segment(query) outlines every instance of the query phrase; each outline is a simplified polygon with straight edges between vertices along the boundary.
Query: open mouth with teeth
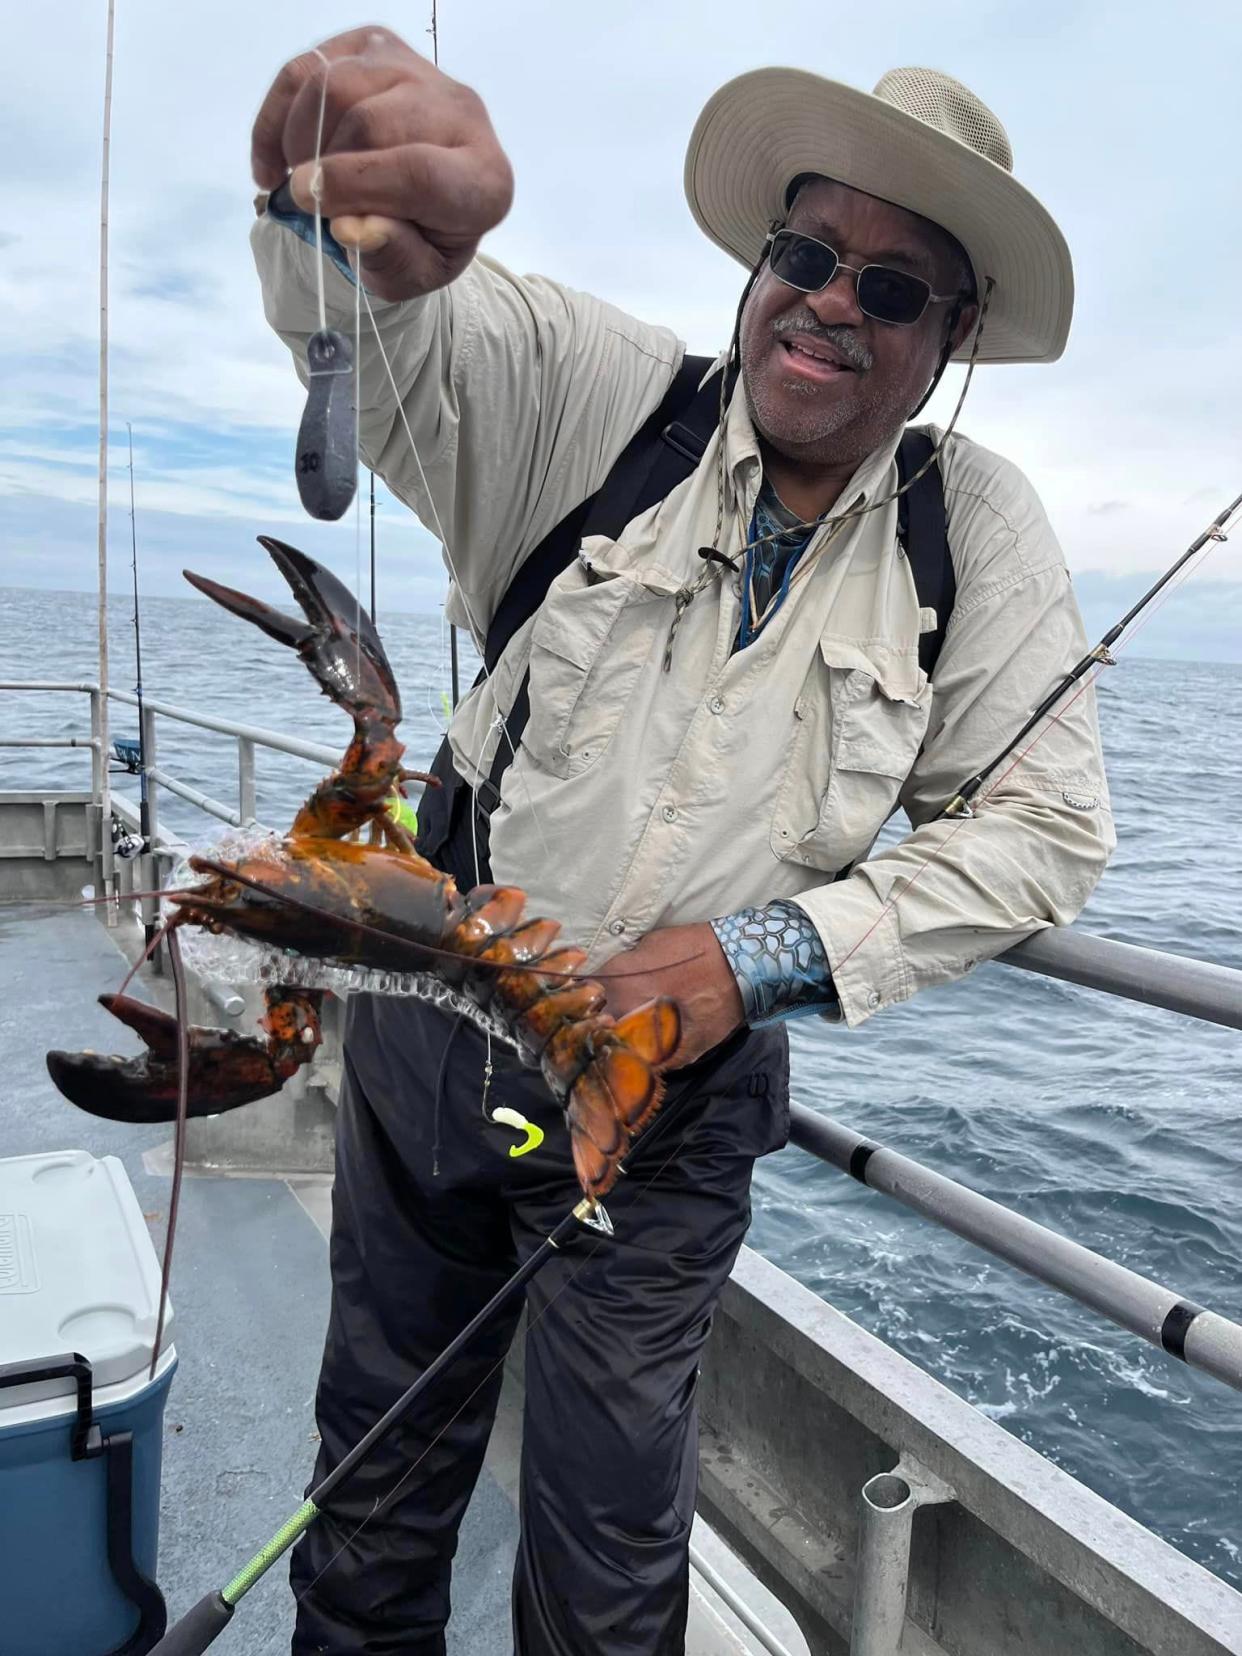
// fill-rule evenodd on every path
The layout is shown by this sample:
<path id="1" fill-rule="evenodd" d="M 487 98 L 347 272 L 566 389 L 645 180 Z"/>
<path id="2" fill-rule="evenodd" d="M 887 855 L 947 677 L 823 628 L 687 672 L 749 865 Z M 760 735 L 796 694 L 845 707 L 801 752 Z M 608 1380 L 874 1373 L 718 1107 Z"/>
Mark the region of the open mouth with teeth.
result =
<path id="1" fill-rule="evenodd" d="M 821 342 L 811 339 L 800 339 L 795 335 L 778 339 L 777 348 L 783 365 L 800 378 L 825 384 L 841 380 L 853 374 L 855 370 L 829 351 Z"/>

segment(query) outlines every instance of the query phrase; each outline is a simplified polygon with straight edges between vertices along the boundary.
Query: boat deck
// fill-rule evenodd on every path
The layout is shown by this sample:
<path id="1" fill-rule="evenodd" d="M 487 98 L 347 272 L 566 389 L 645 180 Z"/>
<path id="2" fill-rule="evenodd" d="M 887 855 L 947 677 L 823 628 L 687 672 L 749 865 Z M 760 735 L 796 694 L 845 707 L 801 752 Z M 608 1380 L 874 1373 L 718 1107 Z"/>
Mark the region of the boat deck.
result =
<path id="1" fill-rule="evenodd" d="M 159 1581 L 173 1619 L 234 1574 L 297 1506 L 315 1456 L 314 1390 L 328 1306 L 327 1236 L 331 1190 L 328 1176 L 206 1176 L 188 1173 L 183 1188 L 172 1286 L 179 1364 L 165 1418 Z M 43 1058 L 49 1046 L 130 1052 L 137 1041 L 95 1003 L 96 994 L 118 986 L 126 966 L 108 931 L 89 914 L 49 907 L 0 910 L 0 983 L 0 1147 L 6 1157 L 73 1147 L 122 1159 L 158 1248 L 162 1248 L 169 1192 L 170 1132 L 166 1126 L 124 1128 L 74 1110 L 52 1087 Z M 517 1534 L 515 1502 L 521 1409 L 507 1387 L 488 1457 L 460 1537 L 448 1641 L 452 1656 L 506 1656 L 511 1650 L 508 1615 L 509 1583 Z M 294 1608 L 281 1564 L 247 1598 L 221 1648 L 245 1649 L 249 1656 L 275 1656 L 288 1650 Z M 695 1578 L 687 1656 L 740 1656 L 756 1647 L 709 1586 Z M 737 1586 L 741 1566 L 700 1523 L 695 1543 Z M 795 1624 L 770 1600 L 764 1612 L 790 1651 L 806 1651 Z"/>

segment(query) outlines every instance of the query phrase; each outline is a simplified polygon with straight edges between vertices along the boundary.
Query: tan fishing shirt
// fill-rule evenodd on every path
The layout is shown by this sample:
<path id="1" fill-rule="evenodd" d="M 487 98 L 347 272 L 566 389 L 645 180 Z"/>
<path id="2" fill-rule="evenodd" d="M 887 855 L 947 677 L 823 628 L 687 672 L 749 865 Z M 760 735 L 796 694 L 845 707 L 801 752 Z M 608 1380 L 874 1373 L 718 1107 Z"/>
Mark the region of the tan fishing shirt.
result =
<path id="1" fill-rule="evenodd" d="M 780 897 L 798 901 L 822 935 L 847 1023 L 963 973 L 1041 927 L 1073 921 L 1099 876 L 1114 842 L 1091 693 L 1079 694 L 1016 765 L 1007 761 L 972 819 L 928 820 L 1001 748 L 1087 645 L 1062 554 L 1033 489 L 1016 467 L 963 437 L 952 440 L 941 460 L 958 595 L 932 687 L 918 665 L 918 633 L 932 627 L 897 541 L 894 502 L 816 535 L 788 598 L 752 645 L 734 652 L 740 601 L 737 578 L 726 569 L 684 609 L 667 671 L 663 668 L 678 592 L 698 578 L 718 520 L 719 436 L 693 475 L 615 540 L 591 537 L 507 650 L 490 681 L 462 701 L 450 730 L 458 767 L 471 783 L 487 773 L 504 715 L 530 665 L 531 715 L 491 824 L 493 876 L 530 892 L 529 912 L 553 916 L 599 960 L 656 927 L 708 919 Z M 448 289 L 408 303 L 372 302 L 402 403 L 399 409 L 363 313 L 361 444 L 367 462 L 444 542 L 452 580 L 448 614 L 481 639 L 516 567 L 569 510 L 597 488 L 634 430 L 660 402 L 684 349 L 674 335 L 540 277 L 519 278 L 482 256 Z M 317 325 L 313 252 L 289 230 L 261 217 L 253 236 L 268 318 L 304 370 L 304 342 Z M 755 434 L 739 394 L 726 421 L 723 550 L 742 547 L 762 475 Z M 858 468 L 836 509 L 882 500 L 896 488 L 895 439 Z M 336 326 L 353 329 L 353 289 L 329 267 L 329 313 Z M 915 826 L 899 844 L 867 856 L 880 828 L 900 806 Z"/>

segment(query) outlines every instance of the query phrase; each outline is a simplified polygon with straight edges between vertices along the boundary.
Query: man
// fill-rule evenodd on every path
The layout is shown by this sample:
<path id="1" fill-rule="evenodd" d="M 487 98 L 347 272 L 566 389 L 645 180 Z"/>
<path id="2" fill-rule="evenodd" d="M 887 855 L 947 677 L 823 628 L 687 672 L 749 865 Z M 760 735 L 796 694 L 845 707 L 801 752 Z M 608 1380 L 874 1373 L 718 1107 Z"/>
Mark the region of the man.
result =
<path id="1" fill-rule="evenodd" d="M 493 774 L 504 721 L 528 686 L 529 715 L 488 823 L 469 809 L 431 850 L 482 876 L 490 868 L 602 962 L 614 1013 L 672 994 L 684 1021 L 665 1117 L 608 1203 L 616 1237 L 572 1248 L 531 1286 L 514 1639 L 519 1656 L 669 1656 L 682 1649 L 695 1478 L 695 1369 L 717 1297 L 746 1231 L 752 1160 L 785 1141 L 788 1068 L 780 1015 L 813 1010 L 850 1025 L 1079 912 L 1113 844 L 1092 705 L 1080 696 L 1017 763 L 1003 765 L 973 818 L 933 820 L 961 783 L 991 760 L 1085 646 L 1064 562 L 1033 491 L 1013 466 L 960 437 L 938 454 L 957 597 L 949 618 L 923 604 L 897 537 L 897 439 L 950 355 L 1049 362 L 1061 353 L 1072 309 L 1072 272 L 1061 233 L 1012 175 L 1004 129 L 964 86 L 928 70 L 895 71 L 869 96 L 801 71 L 766 70 L 730 83 L 709 102 L 692 135 L 685 182 L 695 219 L 753 273 L 739 318 L 740 379 L 694 471 L 613 536 L 589 536 L 452 721 L 454 770 L 476 788 Z M 254 127 L 255 178 L 310 210 L 314 186 L 337 243 L 360 250 L 378 337 L 363 327 L 361 435 L 365 457 L 443 540 L 452 578 L 448 613 L 482 642 L 524 560 L 597 489 L 669 390 L 683 353 L 674 336 L 542 278 L 516 278 L 477 250 L 512 199 L 511 172 L 479 101 L 383 30 L 345 34 L 282 70 Z M 335 1295 L 318 1401 L 325 1473 L 573 1203 L 567 1139 L 542 1085 L 464 1024 L 416 1003 L 359 998 L 350 1009 L 331 1254 Z M 482 1460 L 512 1322 L 484 1336 L 430 1409 L 361 1476 L 294 1555 L 300 1652 L 442 1652 L 455 1533 Z M 302 363 L 322 273 L 331 320 L 348 330 L 355 306 L 342 255 L 320 268 L 302 223 L 276 202 L 253 237 L 269 319 Z M 492 1111 L 507 1102 L 547 1129 L 542 1149 L 516 1161 Z M 869 856 L 877 831 L 900 803 L 916 826 L 900 844 Z M 930 684 L 919 638 L 944 633 Z"/>

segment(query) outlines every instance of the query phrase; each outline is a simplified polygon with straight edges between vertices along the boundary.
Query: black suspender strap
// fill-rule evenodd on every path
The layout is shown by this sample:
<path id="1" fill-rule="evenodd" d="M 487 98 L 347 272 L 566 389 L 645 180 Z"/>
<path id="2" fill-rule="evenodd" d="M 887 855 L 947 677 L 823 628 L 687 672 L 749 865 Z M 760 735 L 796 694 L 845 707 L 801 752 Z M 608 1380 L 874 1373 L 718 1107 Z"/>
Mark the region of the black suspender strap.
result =
<path id="1" fill-rule="evenodd" d="M 617 537 L 635 517 L 666 497 L 695 470 L 720 419 L 720 381 L 718 373 L 701 385 L 712 359 L 687 356 L 658 411 L 632 440 L 593 501 L 583 533 Z"/>
<path id="2" fill-rule="evenodd" d="M 483 665 L 490 674 L 513 636 L 540 606 L 556 576 L 572 562 L 585 535 L 595 533 L 617 535 L 637 513 L 664 497 L 676 483 L 695 469 L 716 420 L 709 397 L 695 395 L 712 359 L 686 356 L 659 405 L 630 440 L 597 493 L 581 503 L 548 534 L 519 567 L 488 628 Z M 674 479 L 665 487 L 659 487 L 666 470 Z M 717 403 L 720 383 L 713 377 Z M 711 420 L 700 435 L 703 418 Z"/>
<path id="3" fill-rule="evenodd" d="M 935 611 L 936 629 L 919 636 L 919 663 L 930 678 L 933 674 L 956 598 L 956 579 L 949 545 L 942 475 L 938 462 L 933 462 L 913 486 L 898 498 L 898 538 L 910 563 L 920 606 Z M 902 436 L 897 452 L 898 481 L 903 486 L 930 459 L 935 445 L 927 431 L 911 427 Z"/>
<path id="4" fill-rule="evenodd" d="M 659 406 L 633 435 L 597 493 L 573 509 L 530 554 L 519 567 L 494 616 L 485 641 L 483 676 L 492 671 L 514 635 L 539 607 L 556 576 L 574 560 L 585 534 L 618 534 L 637 515 L 664 497 L 696 469 L 719 416 L 720 382 L 716 376 L 701 385 L 713 359 L 687 355 L 674 376 Z M 456 878 L 464 890 L 488 874 L 489 818 L 500 798 L 500 783 L 529 717 L 529 677 L 527 673 L 505 721 L 488 776 L 473 793 L 454 768 L 451 746 L 445 738 L 430 768 L 439 785 L 426 788 L 419 805 L 418 850 Z"/>
<path id="5" fill-rule="evenodd" d="M 717 375 L 702 383 L 712 359 L 686 357 L 660 405 L 632 437 L 597 493 L 570 512 L 523 562 L 495 613 L 484 647 L 484 674 L 491 672 L 514 635 L 540 607 L 554 579 L 573 562 L 585 535 L 617 536 L 637 515 L 665 498 L 696 469 L 719 419 L 720 383 Z M 466 887 L 488 874 L 489 820 L 500 798 L 501 782 L 524 731 L 530 712 L 528 671 L 510 708 L 487 776 L 473 793 L 456 772 L 447 738 L 431 767 L 442 786 L 425 792 L 419 807 L 419 849 Z M 923 670 L 932 676 L 955 601 L 956 582 L 948 544 L 945 502 L 939 466 L 934 463 L 898 501 L 898 537 L 908 557 L 921 607 L 936 611 L 936 628 L 920 636 L 919 657 Z M 899 481 L 904 484 L 931 456 L 934 444 L 926 432 L 910 427 L 896 451 Z"/>
<path id="6" fill-rule="evenodd" d="M 615 537 L 640 513 L 663 499 L 697 467 L 719 418 L 720 386 L 718 375 L 699 388 L 712 359 L 686 356 L 659 407 L 632 438 L 596 495 L 558 526 L 523 565 L 499 608 L 488 634 L 486 660 L 497 661 L 516 630 L 539 608 L 554 578 L 572 562 L 584 537 L 597 534 Z M 501 780 L 512 759 L 530 714 L 528 670 L 510 709 L 487 777 L 475 791 L 482 812 L 489 816 L 499 801 Z M 539 568 L 523 581 L 527 567 L 537 556 Z M 519 601 L 508 602 L 519 584 Z"/>

